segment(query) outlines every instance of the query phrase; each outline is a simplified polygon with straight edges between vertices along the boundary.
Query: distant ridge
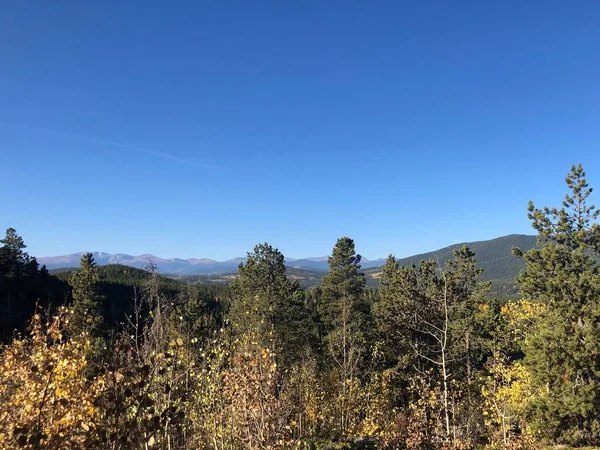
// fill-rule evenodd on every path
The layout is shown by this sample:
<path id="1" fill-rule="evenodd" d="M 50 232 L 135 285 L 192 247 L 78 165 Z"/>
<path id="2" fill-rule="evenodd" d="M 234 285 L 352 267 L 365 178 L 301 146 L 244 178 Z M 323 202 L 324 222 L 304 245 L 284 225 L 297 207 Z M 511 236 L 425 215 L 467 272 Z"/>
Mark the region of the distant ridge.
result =
<path id="1" fill-rule="evenodd" d="M 148 266 L 151 261 L 155 264 L 159 272 L 167 274 L 210 274 L 225 273 L 237 270 L 240 261 L 245 261 L 245 258 L 237 258 L 224 261 L 217 261 L 213 259 L 203 258 L 192 258 L 188 259 L 172 258 L 165 259 L 149 254 L 145 254 L 137 256 L 119 253 L 117 254 L 112 254 L 101 252 L 92 252 L 95 260 L 98 265 L 118 264 L 142 269 Z M 79 252 L 67 255 L 48 257 L 38 257 L 37 260 L 40 264 L 44 264 L 49 269 L 70 268 L 79 266 L 79 262 L 83 252 Z"/>
<path id="2" fill-rule="evenodd" d="M 193 275 L 206 275 L 236 272 L 239 264 L 246 261 L 246 257 L 240 257 L 222 261 L 206 258 L 192 258 L 188 259 L 172 258 L 167 259 L 148 254 L 136 256 L 121 253 L 113 254 L 102 252 L 92 252 L 96 262 L 100 265 L 118 264 L 143 269 L 152 261 L 160 272 L 166 274 Z M 78 266 L 83 252 L 73 253 L 74 254 L 46 257 L 38 257 L 37 261 L 41 264 L 45 264 L 48 269 L 71 268 Z M 324 272 L 328 270 L 327 256 L 286 260 L 287 267 L 320 271 Z M 380 259 L 372 261 L 363 258 L 362 267 L 367 268 L 381 266 L 386 260 Z"/>
<path id="3" fill-rule="evenodd" d="M 493 280 L 501 289 L 504 284 L 509 289 L 514 290 L 514 278 L 523 267 L 523 261 L 510 255 L 512 247 L 519 247 L 525 251 L 535 246 L 536 236 L 517 234 L 513 234 L 494 239 L 476 242 L 455 244 L 435 251 L 411 256 L 399 259 L 401 265 L 417 264 L 426 259 L 433 258 L 439 259 L 442 264 L 451 258 L 453 250 L 467 244 L 475 254 L 479 266 L 484 269 L 483 280 Z M 139 268 L 145 268 L 151 259 L 161 273 L 179 275 L 210 275 L 227 274 L 236 272 L 239 263 L 245 261 L 244 257 L 221 261 L 205 258 L 196 258 L 184 259 L 174 258 L 166 259 L 147 254 L 136 256 L 124 254 L 112 254 L 101 252 L 94 252 L 94 257 L 99 265 L 118 264 Z M 290 268 L 311 271 L 311 281 L 318 279 L 315 272 L 325 272 L 327 268 L 327 256 L 298 259 L 290 259 L 285 262 Z M 40 264 L 45 264 L 48 269 L 78 267 L 82 252 L 75 254 L 51 257 L 42 257 L 36 258 Z M 377 275 L 384 263 L 385 259 L 370 260 L 362 259 L 362 267 L 371 280 L 370 284 L 376 283 Z"/>

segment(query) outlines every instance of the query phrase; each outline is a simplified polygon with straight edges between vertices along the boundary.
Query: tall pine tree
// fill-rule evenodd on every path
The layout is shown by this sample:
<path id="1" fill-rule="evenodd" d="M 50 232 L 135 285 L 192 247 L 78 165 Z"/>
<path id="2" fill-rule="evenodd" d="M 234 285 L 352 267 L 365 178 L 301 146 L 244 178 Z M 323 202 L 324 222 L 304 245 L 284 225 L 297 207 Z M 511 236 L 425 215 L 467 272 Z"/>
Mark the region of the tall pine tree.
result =
<path id="1" fill-rule="evenodd" d="M 318 303 L 318 310 L 323 343 L 331 367 L 337 376 L 337 414 L 339 431 L 342 436 L 347 433 L 353 414 L 352 402 L 357 393 L 367 346 L 368 323 L 370 311 L 364 297 L 364 290 L 366 283 L 365 275 L 360 271 L 361 256 L 356 254 L 354 241 L 346 236 L 338 240 L 329 259 L 329 271 L 322 283 Z"/>
<path id="2" fill-rule="evenodd" d="M 304 292 L 297 281 L 291 281 L 286 275 L 285 258 L 281 252 L 267 243 L 256 245 L 254 251 L 248 254 L 246 263 L 239 266 L 239 277 L 232 282 L 233 298 L 229 314 L 235 333 L 246 334 L 250 332 L 257 332 L 266 339 L 272 334 L 273 343 L 279 362 L 286 366 L 300 359 L 306 346 L 312 344 L 313 338 L 311 331 L 309 312 L 305 306 Z"/>
<path id="3" fill-rule="evenodd" d="M 352 320 L 361 329 L 367 319 L 368 309 L 363 297 L 366 281 L 365 275 L 360 270 L 361 256 L 356 253 L 354 241 L 346 236 L 338 239 L 328 260 L 329 266 L 329 271 L 322 281 L 318 306 L 319 314 L 325 336 L 340 326 L 344 309 Z"/>
<path id="4" fill-rule="evenodd" d="M 515 248 L 515 254 L 525 256 L 526 266 L 519 279 L 524 299 L 543 303 L 546 307 L 532 334 L 524 344 L 526 366 L 531 373 L 539 394 L 531 406 L 532 417 L 538 432 L 552 442 L 574 444 L 600 444 L 600 316 L 600 269 L 598 263 L 600 255 L 600 228 L 596 222 L 600 212 L 588 202 L 592 190 L 586 180 L 586 174 L 581 164 L 572 168 L 566 179 L 569 191 L 560 207 L 537 209 L 531 201 L 528 215 L 538 233 L 538 246 L 524 254 Z"/>
<path id="5" fill-rule="evenodd" d="M 91 253 L 84 253 L 80 261 L 80 268 L 72 274 L 69 282 L 72 287 L 72 292 L 73 314 L 71 320 L 71 330 L 72 334 L 88 333 L 93 336 L 97 337 L 101 334 L 103 326 L 102 305 L 103 299 L 99 292 L 99 287 L 100 277 L 98 271 L 97 266 Z"/>
<path id="6" fill-rule="evenodd" d="M 35 258 L 31 257 L 25 252 L 26 246 L 22 237 L 18 235 L 14 228 L 7 228 L 5 238 L 0 241 L 0 288 L 0 336 L 7 338 L 15 329 L 22 329 L 34 311 L 36 303 L 43 293 L 38 270 L 38 264 Z"/>

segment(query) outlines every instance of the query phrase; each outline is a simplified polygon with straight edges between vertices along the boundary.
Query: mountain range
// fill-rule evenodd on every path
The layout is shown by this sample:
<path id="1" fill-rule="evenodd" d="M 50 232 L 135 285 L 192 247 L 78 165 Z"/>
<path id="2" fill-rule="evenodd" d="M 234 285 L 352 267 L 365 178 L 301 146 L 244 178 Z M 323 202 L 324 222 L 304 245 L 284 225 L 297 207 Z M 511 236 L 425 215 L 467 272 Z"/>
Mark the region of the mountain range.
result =
<path id="1" fill-rule="evenodd" d="M 431 258 L 438 258 L 442 264 L 450 258 L 453 250 L 467 244 L 475 254 L 479 266 L 484 269 L 483 279 L 494 280 L 512 280 L 522 267 L 522 260 L 512 257 L 511 252 L 512 247 L 519 247 L 525 251 L 535 246 L 536 236 L 515 234 L 490 240 L 456 244 L 431 252 L 411 256 L 399 259 L 401 265 L 417 264 L 423 260 Z M 94 258 L 99 265 L 118 264 L 139 268 L 144 268 L 151 260 L 161 273 L 177 275 L 210 275 L 236 272 L 240 262 L 246 261 L 245 256 L 223 261 L 205 258 L 194 258 L 186 259 L 174 258 L 166 259 L 147 254 L 136 256 L 125 254 L 112 254 L 101 252 L 93 252 Z M 296 259 L 286 259 L 286 265 L 291 268 L 313 271 L 328 271 L 327 256 Z M 38 262 L 45 265 L 49 269 L 78 267 L 82 252 L 67 255 L 48 257 L 37 257 Z M 363 258 L 360 264 L 367 274 L 376 279 L 380 267 L 384 264 L 385 259 L 368 260 Z"/>
<path id="2" fill-rule="evenodd" d="M 136 256 L 121 253 L 113 254 L 102 252 L 93 252 L 94 258 L 98 265 L 119 264 L 139 268 L 144 268 L 152 261 L 156 266 L 159 272 L 166 274 L 191 275 L 205 275 L 229 273 L 237 271 L 239 264 L 246 261 L 246 257 L 240 257 L 222 261 L 206 258 L 192 258 L 188 259 L 172 258 L 167 259 L 148 254 Z M 37 257 L 37 261 L 49 269 L 68 268 L 78 267 L 83 252 L 79 252 L 67 255 L 43 257 Z M 286 258 L 286 265 L 293 268 L 322 271 L 328 271 L 327 256 L 296 259 Z M 366 259 L 361 260 L 363 268 L 377 267 L 383 265 L 386 260 L 382 259 L 370 261 Z"/>

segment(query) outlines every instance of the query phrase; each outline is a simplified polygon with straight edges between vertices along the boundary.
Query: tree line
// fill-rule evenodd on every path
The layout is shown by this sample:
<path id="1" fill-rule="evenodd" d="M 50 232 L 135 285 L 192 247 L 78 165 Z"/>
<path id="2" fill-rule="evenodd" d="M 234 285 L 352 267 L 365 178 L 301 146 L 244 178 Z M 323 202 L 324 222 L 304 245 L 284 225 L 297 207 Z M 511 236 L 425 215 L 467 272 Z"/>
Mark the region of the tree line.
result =
<path id="1" fill-rule="evenodd" d="M 0 447 L 8 449 L 322 449 L 331 448 L 430 449 L 526 449 L 549 445 L 600 445 L 600 265 L 600 229 L 583 166 L 573 166 L 566 179 L 568 192 L 560 206 L 539 208 L 530 202 L 527 214 L 538 234 L 538 247 L 524 252 L 515 247 L 513 256 L 526 262 L 518 280 L 522 296 L 517 300 L 495 299 L 476 264 L 476 256 L 467 246 L 456 250 L 448 262 L 429 260 L 402 267 L 391 254 L 385 262 L 378 289 L 368 289 L 353 239 L 338 238 L 329 258 L 329 270 L 319 287 L 306 290 L 287 276 L 284 255 L 267 243 L 257 245 L 241 265 L 231 286 L 205 287 L 164 280 L 152 265 L 143 274 L 118 267 L 98 268 L 91 254 L 84 254 L 79 269 L 54 277 L 25 253 L 23 240 L 10 228 L 0 248 L 0 289 L 4 336 L 0 377 Z M 107 287 L 108 274 L 128 288 L 111 292 Z M 26 314 L 29 326 L 11 337 L 7 331 L 23 325 Z"/>

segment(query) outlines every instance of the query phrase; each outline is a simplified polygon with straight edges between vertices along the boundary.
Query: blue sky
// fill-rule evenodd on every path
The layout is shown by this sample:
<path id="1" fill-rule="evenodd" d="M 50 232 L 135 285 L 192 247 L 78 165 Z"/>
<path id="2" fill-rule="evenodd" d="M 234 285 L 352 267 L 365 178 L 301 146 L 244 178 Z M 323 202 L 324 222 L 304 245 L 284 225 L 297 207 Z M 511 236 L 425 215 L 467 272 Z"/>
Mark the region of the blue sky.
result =
<path id="1" fill-rule="evenodd" d="M 90 250 L 139 254 L 148 252 L 163 257 L 210 257 L 221 259 L 242 255 L 257 242 L 269 241 L 291 258 L 327 254 L 339 236 L 351 236 L 364 257 L 405 256 L 458 242 L 493 238 L 504 234 L 533 232 L 526 217 L 527 200 L 555 206 L 564 194 L 563 178 L 572 163 L 584 162 L 591 184 L 600 187 L 600 7 L 596 1 L 410 2 L 324 1 L 62 2 L 4 1 L 0 18 L 0 226 L 17 228 L 34 255 L 43 256 Z"/>

